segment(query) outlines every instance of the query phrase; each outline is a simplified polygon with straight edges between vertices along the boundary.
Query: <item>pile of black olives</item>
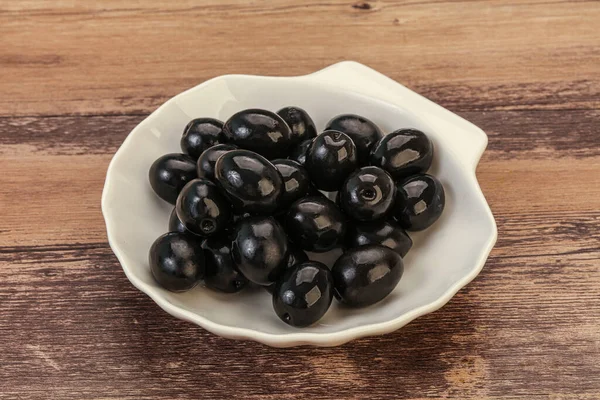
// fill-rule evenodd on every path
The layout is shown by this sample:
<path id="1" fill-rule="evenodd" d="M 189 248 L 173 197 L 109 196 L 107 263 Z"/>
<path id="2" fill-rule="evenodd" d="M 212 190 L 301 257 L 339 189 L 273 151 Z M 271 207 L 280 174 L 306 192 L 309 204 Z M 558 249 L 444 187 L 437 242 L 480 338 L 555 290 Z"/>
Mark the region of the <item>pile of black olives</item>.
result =
<path id="1" fill-rule="evenodd" d="M 415 129 L 399 129 L 384 136 L 376 124 L 361 116 L 348 114 L 334 117 L 319 136 L 312 118 L 299 107 L 285 107 L 276 113 L 260 109 L 251 109 L 238 112 L 225 122 L 209 118 L 194 119 L 186 126 L 181 139 L 182 154 L 166 154 L 154 162 L 149 171 L 150 184 L 159 197 L 175 206 L 170 218 L 167 233 L 156 240 L 149 251 L 149 262 L 153 276 L 160 285 L 171 291 L 188 291 L 201 281 L 210 289 L 228 293 L 239 292 L 251 283 L 265 287 L 272 295 L 274 312 L 287 324 L 298 327 L 308 326 L 319 320 L 329 308 L 333 298 L 350 307 L 366 307 L 381 301 L 396 287 L 403 274 L 403 258 L 413 245 L 406 232 L 426 229 L 440 217 L 445 205 L 444 187 L 436 178 L 426 173 L 432 162 L 434 151 L 432 141 L 422 132 Z M 339 247 L 345 249 L 332 268 L 311 259 L 305 252 L 323 253 Z"/>

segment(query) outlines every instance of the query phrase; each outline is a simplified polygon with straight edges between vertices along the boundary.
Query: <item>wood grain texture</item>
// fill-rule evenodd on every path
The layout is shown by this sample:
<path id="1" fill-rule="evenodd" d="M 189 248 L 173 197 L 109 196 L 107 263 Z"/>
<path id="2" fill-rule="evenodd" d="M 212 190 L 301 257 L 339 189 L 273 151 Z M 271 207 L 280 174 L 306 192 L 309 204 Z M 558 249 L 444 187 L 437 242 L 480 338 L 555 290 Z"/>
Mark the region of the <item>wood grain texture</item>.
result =
<path id="1" fill-rule="evenodd" d="M 4 77 L 0 81 L 0 115 L 26 115 L 78 113 L 115 113 L 148 112 L 175 94 L 213 76 L 241 72 L 263 75 L 293 75 L 310 73 L 337 61 L 352 59 L 369 65 L 446 106 L 457 109 L 530 109 L 597 108 L 600 104 L 600 34 L 596 26 L 600 17 L 600 3 L 592 1 L 575 2 L 567 1 L 386 1 L 357 2 L 341 0 L 307 1 L 280 0 L 250 4 L 243 0 L 182 1 L 168 7 L 161 1 L 121 1 L 81 2 L 58 1 L 53 5 L 41 1 L 0 2 L 0 68 Z"/>
<path id="2" fill-rule="evenodd" d="M 227 399 L 387 399 L 600 399 L 600 57 L 600 3 L 592 1 L 306 1 L 276 0 L 268 2 L 220 1 L 115 1 L 86 2 L 26 0 L 17 2 L 0 1 L 0 245 L 0 399 Z M 210 77 L 230 72 L 281 75 L 308 73 L 345 58 L 366 63 L 468 119 L 486 131 L 490 142 L 476 173 L 498 223 L 499 239 L 481 275 L 440 310 L 417 320 L 394 334 L 363 339 L 332 349 L 299 348 L 280 350 L 248 342 L 229 341 L 169 316 L 129 283 L 107 244 L 99 202 L 108 162 L 129 131 L 165 99 Z"/>

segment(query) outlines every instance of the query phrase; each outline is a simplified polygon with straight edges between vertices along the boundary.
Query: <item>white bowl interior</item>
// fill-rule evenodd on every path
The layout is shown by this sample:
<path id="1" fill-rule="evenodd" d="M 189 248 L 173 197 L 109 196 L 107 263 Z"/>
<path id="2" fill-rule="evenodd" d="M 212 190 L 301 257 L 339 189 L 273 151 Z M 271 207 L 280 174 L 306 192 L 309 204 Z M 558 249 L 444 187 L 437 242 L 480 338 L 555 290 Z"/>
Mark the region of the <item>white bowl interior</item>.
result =
<path id="1" fill-rule="evenodd" d="M 478 188 L 452 153 L 440 145 L 443 132 L 433 130 L 423 121 L 409 111 L 371 98 L 294 78 L 264 78 L 245 76 L 225 76 L 205 83 L 174 98 L 140 124 L 127 139 L 113 163 L 113 174 L 105 196 L 105 214 L 111 225 L 109 231 L 111 243 L 118 252 L 125 271 L 138 287 L 155 298 L 161 296 L 175 307 L 204 318 L 217 325 L 276 335 L 285 335 L 299 333 L 329 334 L 386 322 L 436 301 L 479 266 L 482 253 L 493 234 L 491 225 L 477 222 L 489 219 L 489 211 L 476 192 Z M 446 209 L 439 221 L 431 229 L 411 235 L 415 245 L 405 259 L 405 273 L 399 285 L 389 297 L 374 306 L 357 310 L 341 307 L 335 301 L 326 316 L 314 326 L 300 330 L 288 326 L 279 320 L 273 311 L 269 294 L 260 288 L 233 295 L 220 294 L 200 286 L 186 293 L 176 294 L 160 288 L 152 278 L 148 265 L 148 250 L 155 239 L 167 230 L 168 217 L 172 207 L 154 194 L 148 182 L 148 170 L 154 160 L 167 152 L 180 152 L 179 141 L 184 127 L 190 119 L 202 116 L 224 120 L 237 111 L 248 108 L 263 108 L 275 111 L 287 105 L 298 106 L 308 111 L 321 131 L 329 119 L 341 113 L 355 113 L 371 119 L 386 133 L 399 128 L 412 127 L 423 130 L 431 137 L 435 146 L 435 160 L 430 172 L 441 180 L 446 189 Z M 331 266 L 340 251 L 325 255 L 316 255 L 315 259 L 324 260 Z"/>

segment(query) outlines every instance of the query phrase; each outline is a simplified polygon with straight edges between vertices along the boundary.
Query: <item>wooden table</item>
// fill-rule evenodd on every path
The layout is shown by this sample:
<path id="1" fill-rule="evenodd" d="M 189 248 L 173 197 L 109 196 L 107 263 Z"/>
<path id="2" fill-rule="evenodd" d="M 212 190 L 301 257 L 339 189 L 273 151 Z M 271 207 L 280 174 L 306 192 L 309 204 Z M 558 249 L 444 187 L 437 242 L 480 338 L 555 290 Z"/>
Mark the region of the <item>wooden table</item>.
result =
<path id="1" fill-rule="evenodd" d="M 0 0 L 0 399 L 161 399 L 186 398 L 293 399 L 379 399 L 383 398 L 446 399 L 516 398 L 531 399 L 600 399 L 600 3 L 538 0 L 486 1 L 241 1 L 85 1 Z M 253 343 L 225 340 L 168 315 L 129 283 L 107 243 L 99 202 L 108 162 L 130 130 L 161 103 L 181 91 L 214 76 L 230 73 L 273 75 L 302 75 L 347 58 L 365 63 L 477 124 L 489 134 L 489 146 L 478 168 L 478 178 L 498 222 L 499 240 L 480 276 L 439 311 L 418 319 L 398 332 L 327 349 L 299 348 L 280 350 Z"/>

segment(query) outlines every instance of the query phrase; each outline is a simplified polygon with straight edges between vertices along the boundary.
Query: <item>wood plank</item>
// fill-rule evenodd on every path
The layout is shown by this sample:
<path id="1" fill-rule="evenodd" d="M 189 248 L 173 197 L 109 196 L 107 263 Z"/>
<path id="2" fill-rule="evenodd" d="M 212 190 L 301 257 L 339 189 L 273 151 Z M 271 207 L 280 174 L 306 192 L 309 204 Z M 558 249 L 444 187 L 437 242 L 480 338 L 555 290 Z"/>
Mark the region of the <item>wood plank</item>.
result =
<path id="1" fill-rule="evenodd" d="M 456 110 L 521 109 L 565 109 L 598 108 L 600 104 L 600 36 L 596 24 L 600 17 L 600 3 L 595 2 L 533 1 L 519 3 L 456 1 L 372 1 L 368 2 L 324 1 L 301 4 L 278 0 L 263 6 L 238 0 L 224 3 L 211 0 L 199 5 L 187 1 L 167 10 L 159 0 L 122 5 L 114 0 L 93 4 L 59 1 L 49 7 L 43 0 L 0 4 L 0 35 L 3 39 L 0 55 L 0 69 L 4 75 L 0 82 L 0 116 L 149 112 L 170 97 L 213 76 L 229 73 L 244 73 L 264 75 L 293 75 L 310 73 L 336 61 L 351 59 L 367 64 L 446 106 Z M 256 40 L 255 32 L 261 32 L 263 40 Z"/>
<path id="2" fill-rule="evenodd" d="M 0 227 L 0 247 L 7 247 L 72 243 L 102 243 L 107 239 L 99 205 L 106 169 L 114 152 L 128 133 L 143 116 L 112 116 L 112 117 L 0 118 L 0 165 L 5 177 L 0 188 L 0 203 L 3 209 L 3 223 Z M 600 176 L 597 172 L 600 163 L 599 146 L 593 146 L 599 111 L 575 111 L 566 116 L 556 111 L 531 111 L 503 112 L 470 112 L 463 115 L 484 128 L 490 136 L 490 144 L 478 168 L 478 176 L 483 190 L 494 213 L 514 213 L 515 218 L 546 209 L 561 213 L 596 211 L 600 209 Z M 15 201 L 15 193 L 27 201 L 28 209 L 24 210 L 22 202 Z M 551 125 L 539 124 L 543 119 L 557 122 Z M 582 143 L 590 147 L 579 147 Z"/>
<path id="3" fill-rule="evenodd" d="M 0 193 L 0 204 L 2 208 L 2 223 L 0 227 L 0 246 L 11 246 L 42 245 L 58 243 L 97 243 L 106 241 L 106 235 L 100 208 L 101 192 L 110 156 L 45 156 L 23 158 L 18 156 L 0 158 L 0 168 L 4 173 Z"/>
<path id="4" fill-rule="evenodd" d="M 111 116 L 77 117 L 9 117 L 0 118 L 0 154 L 4 156 L 18 155 L 24 157 L 46 155 L 50 156 L 55 155 L 109 155 L 115 153 L 131 130 L 147 116 L 146 113 L 141 115 Z"/>
<path id="5" fill-rule="evenodd" d="M 459 115 L 480 127 L 488 134 L 489 141 L 485 156 L 494 161 L 513 159 L 576 158 L 595 157 L 600 155 L 598 122 L 600 115 L 600 108 L 589 110 L 568 110 L 472 111 L 457 111 Z M 57 155 L 114 154 L 130 131 L 148 115 L 146 114 L 135 114 L 131 115 L 72 117 L 0 117 L 0 155 Z"/>
<path id="6" fill-rule="evenodd" d="M 0 371 L 0 382 L 11 382 L 4 395 L 18 394 L 23 398 L 41 398 L 50 391 L 59 398 L 175 398 L 201 393 L 204 398 L 291 399 L 297 394 L 322 399 L 349 398 L 505 398 L 523 396 L 537 400 L 552 393 L 561 398 L 594 398 L 600 395 L 600 375 L 596 374 L 600 355 L 597 332 L 600 316 L 599 246 L 589 249 L 590 243 L 600 238 L 599 213 L 578 219 L 587 228 L 585 237 L 580 234 L 582 225 L 572 224 L 557 230 L 551 221 L 556 215 L 541 213 L 529 219 L 545 237 L 532 242 L 529 231 L 519 224 L 501 224 L 501 239 L 480 276 L 440 311 L 421 318 L 394 334 L 360 340 L 335 349 L 306 348 L 279 350 L 248 342 L 237 342 L 215 337 L 201 329 L 168 316 L 129 284 L 107 245 L 90 246 L 68 245 L 57 247 L 18 249 L 0 254 L 0 267 L 8 272 L 0 283 L 0 333 L 10 333 L 11 341 L 0 341 L 3 367 Z"/>
<path id="7" fill-rule="evenodd" d="M 592 110 L 541 110 L 531 111 L 459 112 L 458 114 L 483 129 L 489 137 L 488 147 L 486 151 L 489 157 L 495 161 L 515 159 L 553 159 L 594 157 L 600 155 L 600 147 L 598 143 L 600 139 L 600 130 L 598 124 L 600 117 L 600 109 Z"/>

